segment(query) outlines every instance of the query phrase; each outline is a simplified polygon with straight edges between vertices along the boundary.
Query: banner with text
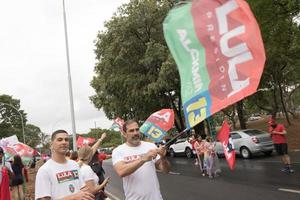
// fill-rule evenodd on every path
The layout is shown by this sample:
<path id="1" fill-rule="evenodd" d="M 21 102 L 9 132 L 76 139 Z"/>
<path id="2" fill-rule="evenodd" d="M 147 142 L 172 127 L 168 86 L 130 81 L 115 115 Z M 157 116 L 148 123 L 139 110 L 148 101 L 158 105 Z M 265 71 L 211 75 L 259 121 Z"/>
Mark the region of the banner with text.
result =
<path id="1" fill-rule="evenodd" d="M 259 27 L 247 3 L 243 0 L 206 0 L 196 1 L 196 0 L 171 10 L 164 21 L 164 35 L 169 48 L 176 62 L 180 74 L 181 84 L 181 95 L 187 128 L 191 128 L 211 115 L 232 104 L 254 93 L 258 86 L 263 71 L 265 59 L 265 53 Z"/>

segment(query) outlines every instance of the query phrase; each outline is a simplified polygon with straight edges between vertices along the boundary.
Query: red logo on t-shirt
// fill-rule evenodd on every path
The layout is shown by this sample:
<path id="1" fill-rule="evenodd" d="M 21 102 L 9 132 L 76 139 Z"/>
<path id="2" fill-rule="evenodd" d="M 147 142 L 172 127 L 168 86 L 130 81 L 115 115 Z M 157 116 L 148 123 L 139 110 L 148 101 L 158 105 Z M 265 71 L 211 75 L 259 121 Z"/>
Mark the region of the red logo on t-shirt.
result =
<path id="1" fill-rule="evenodd" d="M 61 183 L 74 180 L 79 179 L 78 172 L 78 170 L 69 170 L 71 171 L 66 171 L 57 173 L 56 176 L 59 184 L 60 183 Z"/>

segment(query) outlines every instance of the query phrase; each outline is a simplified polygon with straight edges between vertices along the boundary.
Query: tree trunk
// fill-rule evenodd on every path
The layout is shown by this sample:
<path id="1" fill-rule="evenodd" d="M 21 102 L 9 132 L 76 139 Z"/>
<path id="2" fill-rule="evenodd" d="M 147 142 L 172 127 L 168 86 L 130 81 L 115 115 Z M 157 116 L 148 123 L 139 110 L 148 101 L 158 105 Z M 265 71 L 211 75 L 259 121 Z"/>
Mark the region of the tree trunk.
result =
<path id="1" fill-rule="evenodd" d="M 283 97 L 283 93 L 281 83 L 278 79 L 278 86 L 280 94 L 280 98 L 282 107 L 286 117 L 286 119 L 288 123 L 288 125 L 292 125 L 291 124 L 288 113 L 287 112 L 285 103 Z"/>
<path id="2" fill-rule="evenodd" d="M 195 126 L 194 125 L 195 132 L 198 136 L 199 134 L 204 140 L 206 137 L 205 129 L 204 122 L 203 120 L 202 122 L 198 124 Z"/>
<path id="3" fill-rule="evenodd" d="M 243 109 L 244 105 L 243 104 L 243 100 L 242 100 L 238 102 L 237 102 L 236 106 L 239 120 L 240 124 L 240 128 L 242 129 L 246 129 L 247 128 L 246 125 L 244 114 Z"/>
<path id="4" fill-rule="evenodd" d="M 171 106 L 174 111 L 175 117 L 175 126 L 178 132 L 180 132 L 184 129 L 184 125 L 183 122 L 180 107 L 181 109 L 181 103 L 180 94 L 179 97 L 178 106 L 176 106 L 176 102 L 175 101 L 172 97 L 170 93 L 166 94 L 166 95 L 168 98 L 170 102 Z"/>

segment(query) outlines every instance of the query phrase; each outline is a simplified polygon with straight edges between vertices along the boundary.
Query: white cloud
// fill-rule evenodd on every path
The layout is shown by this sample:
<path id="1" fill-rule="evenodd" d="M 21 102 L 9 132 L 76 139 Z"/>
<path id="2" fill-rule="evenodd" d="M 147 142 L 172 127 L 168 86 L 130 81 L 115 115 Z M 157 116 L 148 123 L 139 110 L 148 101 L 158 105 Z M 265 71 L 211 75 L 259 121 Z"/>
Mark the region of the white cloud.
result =
<path id="1" fill-rule="evenodd" d="M 71 125 L 67 73 L 62 5 L 62 0 L 30 0 L 26 1 L 22 0 L 0 0 L 0 94 L 7 94 L 21 100 L 21 106 L 28 115 L 29 122 L 38 126 L 45 132 L 49 133 L 56 129 L 61 128 L 71 132 Z M 98 31 L 103 30 L 104 20 L 109 20 L 118 7 L 130 0 L 65 0 L 68 26 L 69 47 L 74 99 L 76 124 L 77 132 L 87 132 L 90 128 L 94 128 L 96 122 L 97 127 L 108 128 L 112 122 L 107 119 L 102 111 L 98 111 L 90 102 L 88 97 L 95 93 L 89 84 L 92 78 L 95 61 L 94 48 L 94 42 Z"/>

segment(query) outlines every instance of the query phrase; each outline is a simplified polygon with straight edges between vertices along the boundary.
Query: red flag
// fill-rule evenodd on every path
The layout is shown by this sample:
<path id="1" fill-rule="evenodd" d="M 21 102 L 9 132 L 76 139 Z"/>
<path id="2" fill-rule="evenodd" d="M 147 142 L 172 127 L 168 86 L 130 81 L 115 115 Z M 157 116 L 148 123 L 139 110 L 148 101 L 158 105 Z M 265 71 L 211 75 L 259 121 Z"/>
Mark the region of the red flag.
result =
<path id="1" fill-rule="evenodd" d="M 222 143 L 224 149 L 224 153 L 227 161 L 231 170 L 235 169 L 234 168 L 235 162 L 235 152 L 232 140 L 229 133 L 230 132 L 230 128 L 226 120 L 223 123 L 222 127 L 218 133 L 217 135 L 217 139 Z"/>
<path id="2" fill-rule="evenodd" d="M 6 168 L 2 168 L 2 180 L 0 184 L 0 200 L 11 200 L 9 188 L 9 179 L 8 172 Z"/>
<path id="3" fill-rule="evenodd" d="M 86 138 L 79 136 L 77 140 L 77 146 L 80 148 L 85 145 L 89 145 L 93 143 L 94 143 L 95 139 L 93 138 Z"/>

